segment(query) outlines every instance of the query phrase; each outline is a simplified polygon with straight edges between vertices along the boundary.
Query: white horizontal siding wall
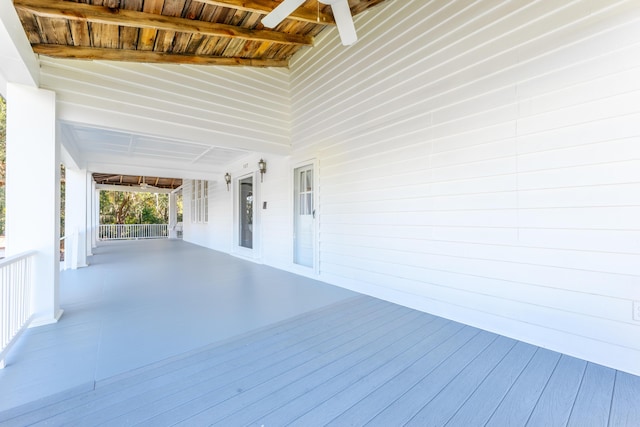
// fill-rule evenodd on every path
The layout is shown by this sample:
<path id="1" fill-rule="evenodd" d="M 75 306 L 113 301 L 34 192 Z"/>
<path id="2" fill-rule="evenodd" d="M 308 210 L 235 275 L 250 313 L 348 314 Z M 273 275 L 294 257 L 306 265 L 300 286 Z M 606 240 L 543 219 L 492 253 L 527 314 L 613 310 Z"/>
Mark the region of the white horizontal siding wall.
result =
<path id="1" fill-rule="evenodd" d="M 41 86 L 56 91 L 58 119 L 106 128 L 203 143 L 208 145 L 250 150 L 257 150 L 288 154 L 290 149 L 290 125 L 288 89 L 288 69 L 260 69 L 245 67 L 217 67 L 123 63 L 104 61 L 84 61 L 56 59 L 41 57 Z"/>
<path id="2" fill-rule="evenodd" d="M 640 375 L 640 323 L 632 318 L 632 300 L 640 300 L 640 4 L 636 1 L 513 1 L 392 1 L 357 18 L 356 24 L 360 39 L 352 48 L 340 46 L 335 32 L 327 32 L 314 48 L 295 58 L 291 74 L 293 160 L 316 157 L 320 166 L 320 272 L 323 280 Z"/>
<path id="3" fill-rule="evenodd" d="M 292 183 L 289 158 L 280 156 L 265 156 L 264 158 L 267 163 L 267 171 L 261 184 L 258 179 L 261 203 L 256 208 L 260 210 L 261 222 L 262 252 L 262 262 L 275 267 L 291 271 L 291 264 L 293 257 L 292 243 L 293 239 L 293 226 L 292 222 L 293 196 Z M 263 202 L 267 203 L 265 210 Z"/>
<path id="4" fill-rule="evenodd" d="M 194 234 L 190 233 L 185 238 L 194 243 L 216 250 L 226 252 L 230 252 L 231 247 L 233 224 L 233 205 L 232 207 L 233 194 L 230 189 L 228 192 L 223 175 L 219 180 L 210 182 L 209 187 L 209 220 L 206 228 L 197 228 L 197 233 Z"/>
<path id="5" fill-rule="evenodd" d="M 228 190 L 223 175 L 218 181 L 209 181 L 209 220 L 207 224 L 191 224 L 190 207 L 191 181 L 185 181 L 184 200 L 184 240 L 216 250 L 225 252 L 283 269 L 291 270 L 292 249 L 291 247 L 292 235 L 291 216 L 292 196 L 287 190 L 291 184 L 288 173 L 289 161 L 288 156 L 262 155 L 252 153 L 239 161 L 229 165 L 228 170 L 233 180 Z M 249 251 L 238 246 L 239 226 L 236 220 L 238 213 L 238 178 L 254 175 L 254 251 Z M 261 158 L 267 162 L 267 171 L 261 182 L 257 164 Z"/>

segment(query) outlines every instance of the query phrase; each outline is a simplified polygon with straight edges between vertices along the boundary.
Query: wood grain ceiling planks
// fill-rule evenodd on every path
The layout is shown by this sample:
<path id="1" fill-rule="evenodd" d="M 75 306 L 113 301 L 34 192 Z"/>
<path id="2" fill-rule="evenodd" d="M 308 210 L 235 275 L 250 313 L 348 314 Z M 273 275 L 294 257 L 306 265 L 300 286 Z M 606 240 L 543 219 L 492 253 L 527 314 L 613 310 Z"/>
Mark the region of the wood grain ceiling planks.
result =
<path id="1" fill-rule="evenodd" d="M 138 187 L 142 184 L 147 187 L 154 187 L 166 189 L 176 189 L 182 185 L 182 179 L 178 178 L 130 175 L 118 175 L 99 173 L 93 173 L 92 175 L 94 180 L 97 184 L 118 185 L 132 187 Z"/>
<path id="2" fill-rule="evenodd" d="M 14 4 L 35 53 L 48 56 L 90 60 L 109 60 L 158 63 L 233 65 L 260 67 L 286 67 L 291 57 L 300 49 L 312 46 L 314 37 L 326 27 L 334 25 L 330 7 L 313 0 L 308 0 L 297 10 L 274 29 L 264 29 L 261 19 L 281 2 L 274 0 L 89 0 L 71 1 L 49 0 L 15 0 Z M 351 11 L 356 14 L 382 2 L 384 0 L 350 0 Z"/>

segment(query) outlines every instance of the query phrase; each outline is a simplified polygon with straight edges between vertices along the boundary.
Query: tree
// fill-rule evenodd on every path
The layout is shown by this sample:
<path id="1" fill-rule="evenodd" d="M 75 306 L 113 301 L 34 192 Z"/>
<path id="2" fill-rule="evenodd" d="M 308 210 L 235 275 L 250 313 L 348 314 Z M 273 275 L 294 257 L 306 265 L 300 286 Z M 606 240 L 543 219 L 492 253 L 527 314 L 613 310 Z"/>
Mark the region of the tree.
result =
<path id="1" fill-rule="evenodd" d="M 66 192 L 66 171 L 65 167 L 62 163 L 60 166 L 60 237 L 65 236 L 65 214 Z"/>
<path id="2" fill-rule="evenodd" d="M 132 193 L 119 192 L 113 191 L 100 191 L 100 212 L 101 218 L 100 222 L 103 224 L 124 224 L 132 208 L 132 201 L 133 203 Z"/>
<path id="3" fill-rule="evenodd" d="M 168 223 L 168 195 L 164 194 L 146 193 L 137 193 L 113 191 L 100 191 L 100 224 L 159 224 Z"/>
<path id="4" fill-rule="evenodd" d="M 0 176 L 4 185 L 5 174 L 6 170 L 6 102 L 4 98 L 0 95 Z"/>

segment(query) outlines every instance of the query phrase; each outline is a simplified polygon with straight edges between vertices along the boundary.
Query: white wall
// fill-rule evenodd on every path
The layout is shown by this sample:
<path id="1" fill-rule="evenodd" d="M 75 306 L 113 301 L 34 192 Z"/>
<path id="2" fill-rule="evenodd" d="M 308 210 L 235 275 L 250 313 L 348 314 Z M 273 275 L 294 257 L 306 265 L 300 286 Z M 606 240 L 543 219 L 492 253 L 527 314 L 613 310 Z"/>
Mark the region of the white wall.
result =
<path id="1" fill-rule="evenodd" d="M 291 184 L 289 177 L 289 158 L 285 156 L 267 155 L 254 153 L 229 166 L 228 171 L 232 177 L 232 182 L 228 190 L 223 178 L 209 184 L 209 219 L 207 224 L 192 223 L 190 214 L 191 180 L 185 181 L 183 202 L 184 212 L 184 239 L 193 243 L 213 249 L 226 252 L 258 262 L 289 270 L 294 269 L 291 263 L 292 251 L 290 243 L 292 239 L 291 213 L 293 196 L 289 194 L 288 188 Z M 254 216 L 256 223 L 256 231 L 254 235 L 255 249 L 251 253 L 238 247 L 238 224 L 234 220 L 237 215 L 237 179 L 254 174 Z M 267 171 L 261 182 L 257 164 L 261 158 L 267 162 Z M 265 210 L 263 202 L 267 203 Z"/>
<path id="2" fill-rule="evenodd" d="M 323 280 L 640 375 L 640 322 L 632 320 L 632 300 L 640 300 L 640 9 L 637 2 L 584 1 L 564 2 L 503 1 L 499 2 L 391 2 L 356 19 L 360 41 L 349 49 L 339 45 L 335 32 L 328 32 L 292 64 L 291 78 L 293 162 L 316 156 L 320 166 L 320 273 Z M 285 221 L 273 227 L 289 228 Z"/>

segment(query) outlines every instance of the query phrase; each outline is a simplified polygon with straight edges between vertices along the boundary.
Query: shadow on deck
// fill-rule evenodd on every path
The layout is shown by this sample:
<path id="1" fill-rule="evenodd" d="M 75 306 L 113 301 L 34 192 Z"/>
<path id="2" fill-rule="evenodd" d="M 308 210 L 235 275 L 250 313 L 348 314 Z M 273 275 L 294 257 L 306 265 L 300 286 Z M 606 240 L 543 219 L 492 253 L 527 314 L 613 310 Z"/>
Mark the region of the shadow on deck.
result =
<path id="1" fill-rule="evenodd" d="M 640 378 L 430 315 L 337 288 L 178 241 L 154 241 L 102 246 L 91 268 L 64 273 L 63 282 L 65 316 L 59 324 L 30 330 L 0 377 L 0 395 L 10 396 L 0 417 L 0 424 L 23 425 L 42 423 L 49 425 L 253 425 L 324 425 L 517 426 L 521 425 L 640 426 Z"/>

